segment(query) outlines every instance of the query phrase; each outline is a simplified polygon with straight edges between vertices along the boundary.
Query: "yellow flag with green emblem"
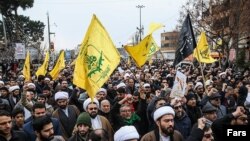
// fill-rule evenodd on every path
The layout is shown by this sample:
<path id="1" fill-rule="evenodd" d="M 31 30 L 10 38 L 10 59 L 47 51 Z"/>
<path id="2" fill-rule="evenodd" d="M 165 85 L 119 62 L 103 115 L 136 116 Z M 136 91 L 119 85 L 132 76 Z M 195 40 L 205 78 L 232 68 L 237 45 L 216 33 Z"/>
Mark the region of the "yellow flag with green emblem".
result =
<path id="1" fill-rule="evenodd" d="M 65 68 L 65 53 L 63 49 L 60 53 L 60 54 L 54 67 L 49 74 L 50 74 L 53 80 L 56 80 L 54 79 L 58 78 L 60 71 Z"/>
<path id="2" fill-rule="evenodd" d="M 134 60 L 138 67 L 142 67 L 146 62 L 146 61 L 152 57 L 152 55 L 160 49 L 157 45 L 152 36 L 152 34 L 151 34 L 147 36 L 137 45 L 133 46 L 125 46 L 125 49 L 130 55 Z"/>
<path id="3" fill-rule="evenodd" d="M 47 70 L 49 63 L 49 51 L 47 51 L 43 64 L 40 66 L 36 72 L 36 73 L 37 78 L 40 74 L 41 75 L 45 76 L 47 72 Z"/>
<path id="4" fill-rule="evenodd" d="M 196 49 L 195 47 L 193 55 L 199 62 L 206 63 L 212 63 L 216 61 L 215 59 L 211 57 L 210 49 L 209 49 L 205 33 L 206 32 L 202 32 L 198 43 Z"/>
<path id="5" fill-rule="evenodd" d="M 25 78 L 25 81 L 30 81 L 31 80 L 30 67 L 30 54 L 28 50 L 27 52 L 25 62 L 23 68 L 23 74 Z"/>
<path id="6" fill-rule="evenodd" d="M 91 22 L 82 44 L 81 43 L 80 51 L 76 59 L 74 72 L 73 79 L 73 83 L 77 86 L 81 88 L 86 90 L 90 98 L 93 100 L 97 92 L 109 78 L 109 77 L 120 62 L 120 55 L 118 51 L 114 45 L 109 35 L 101 23 L 95 15 L 93 15 Z"/>

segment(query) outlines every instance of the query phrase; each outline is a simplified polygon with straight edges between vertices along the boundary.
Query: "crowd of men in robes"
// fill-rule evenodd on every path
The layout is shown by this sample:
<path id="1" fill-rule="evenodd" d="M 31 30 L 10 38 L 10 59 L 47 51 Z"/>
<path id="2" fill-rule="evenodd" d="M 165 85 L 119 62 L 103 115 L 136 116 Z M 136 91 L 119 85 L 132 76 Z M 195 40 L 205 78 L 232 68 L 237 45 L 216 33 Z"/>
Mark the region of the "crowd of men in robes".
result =
<path id="1" fill-rule="evenodd" d="M 202 71 L 200 67 L 194 67 L 186 65 L 177 67 L 172 66 L 167 60 L 156 60 L 151 64 L 146 64 L 141 68 L 137 68 L 134 64 L 130 65 L 122 61 L 116 70 L 112 74 L 109 79 L 97 93 L 93 101 L 88 96 L 86 91 L 74 85 L 72 81 L 73 77 L 74 66 L 68 65 L 60 74 L 58 78 L 54 80 L 48 75 L 35 77 L 34 73 L 36 69 L 32 70 L 33 74 L 32 81 L 24 82 L 24 77 L 19 69 L 15 73 L 11 70 L 7 73 L 0 73 L 0 141 L 7 141 L 76 141 L 121 141 L 130 140 L 153 141 L 222 141 L 224 136 L 223 125 L 249 125 L 250 89 L 250 74 L 248 69 L 240 72 L 230 67 L 225 67 L 221 68 L 215 65 L 207 65 Z M 180 71 L 187 76 L 187 88 L 183 97 L 170 97 L 171 90 L 174 84 L 176 71 Z M 203 78 L 201 71 L 205 74 Z"/>

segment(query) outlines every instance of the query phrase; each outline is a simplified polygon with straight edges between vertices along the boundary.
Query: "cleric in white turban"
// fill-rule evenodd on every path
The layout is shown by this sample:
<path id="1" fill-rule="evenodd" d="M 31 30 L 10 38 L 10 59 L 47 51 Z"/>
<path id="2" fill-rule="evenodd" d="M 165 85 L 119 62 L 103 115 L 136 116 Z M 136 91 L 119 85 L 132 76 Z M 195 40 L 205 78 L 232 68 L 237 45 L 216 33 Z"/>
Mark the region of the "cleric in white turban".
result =
<path id="1" fill-rule="evenodd" d="M 114 141 L 123 141 L 130 140 L 134 139 L 132 140 L 137 140 L 139 139 L 139 135 L 135 127 L 133 126 L 125 126 L 121 127 L 119 130 L 118 129 L 114 135 Z"/>
<path id="2" fill-rule="evenodd" d="M 87 107 L 91 102 L 92 104 L 91 99 L 92 98 L 89 98 L 85 100 L 83 104 L 83 107 L 85 111 L 87 111 Z M 97 99 L 95 97 L 93 100 L 93 103 L 95 103 L 99 109 L 99 103 Z"/>
<path id="3" fill-rule="evenodd" d="M 168 106 L 163 106 L 159 108 L 154 112 L 154 121 L 156 121 L 161 117 L 164 115 L 170 114 L 174 116 L 175 116 L 175 113 L 172 107 Z"/>
<path id="4" fill-rule="evenodd" d="M 60 99 L 68 99 L 69 97 L 68 93 L 63 91 L 60 91 L 56 93 L 55 96 L 55 101 L 59 100 Z"/>

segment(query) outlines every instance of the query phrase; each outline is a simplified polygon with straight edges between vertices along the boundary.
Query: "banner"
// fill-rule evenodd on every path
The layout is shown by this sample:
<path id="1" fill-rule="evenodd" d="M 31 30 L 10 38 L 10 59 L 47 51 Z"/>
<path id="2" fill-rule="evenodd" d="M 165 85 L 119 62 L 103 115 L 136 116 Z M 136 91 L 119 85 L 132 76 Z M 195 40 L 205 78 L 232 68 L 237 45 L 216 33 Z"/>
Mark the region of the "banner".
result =
<path id="1" fill-rule="evenodd" d="M 170 97 L 182 97 L 184 96 L 187 85 L 186 82 L 187 78 L 186 75 L 185 75 L 179 71 L 178 72 L 177 70 L 176 75 L 173 87 L 171 92 Z"/>
<path id="2" fill-rule="evenodd" d="M 22 43 L 16 43 L 15 50 L 15 59 L 25 59 L 25 54 L 26 50 L 25 49 L 25 45 Z"/>

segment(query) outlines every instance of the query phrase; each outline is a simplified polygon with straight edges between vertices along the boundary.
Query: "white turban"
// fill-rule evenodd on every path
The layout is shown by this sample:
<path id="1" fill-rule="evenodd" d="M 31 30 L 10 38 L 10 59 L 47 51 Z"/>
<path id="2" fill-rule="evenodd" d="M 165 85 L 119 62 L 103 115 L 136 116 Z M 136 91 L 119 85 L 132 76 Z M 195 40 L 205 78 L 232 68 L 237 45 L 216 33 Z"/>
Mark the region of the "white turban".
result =
<path id="1" fill-rule="evenodd" d="M 103 93 L 107 94 L 107 90 L 104 88 L 100 88 L 97 93 L 101 92 L 105 92 Z"/>
<path id="2" fill-rule="evenodd" d="M 29 88 L 30 87 L 36 88 L 35 84 L 33 83 L 29 83 L 27 84 Z"/>
<path id="3" fill-rule="evenodd" d="M 44 80 L 46 81 L 50 81 L 50 78 L 46 77 Z"/>
<path id="4" fill-rule="evenodd" d="M 219 77 L 223 76 L 221 75 L 226 75 L 228 73 L 225 72 L 223 72 L 219 74 Z"/>
<path id="5" fill-rule="evenodd" d="M 92 104 L 91 99 L 92 98 L 89 98 L 85 100 L 83 104 L 83 107 L 85 111 L 87 111 L 87 107 L 91 102 Z M 99 103 L 97 99 L 95 97 L 93 100 L 93 103 L 97 104 L 98 109 L 99 107 Z"/>
<path id="6" fill-rule="evenodd" d="M 126 84 L 122 82 L 117 85 L 117 89 L 121 87 L 126 87 Z"/>
<path id="7" fill-rule="evenodd" d="M 125 73 L 124 78 L 125 79 L 128 77 L 130 77 L 130 74 L 129 73 Z"/>
<path id="8" fill-rule="evenodd" d="M 150 87 L 150 84 L 148 83 L 146 83 L 142 86 L 145 88 L 146 87 Z"/>
<path id="9" fill-rule="evenodd" d="M 19 90 L 20 88 L 20 87 L 16 85 L 17 86 L 12 86 L 9 88 L 9 92 L 13 92 L 15 90 Z"/>
<path id="10" fill-rule="evenodd" d="M 171 108 L 173 107 L 167 106 L 163 106 L 159 108 L 154 112 L 154 121 L 155 121 L 164 115 L 169 114 L 173 114 L 171 115 L 175 116 L 175 113 L 173 109 Z"/>
<path id="11" fill-rule="evenodd" d="M 133 139 L 139 139 L 139 135 L 135 127 L 133 126 L 125 126 L 121 127 L 119 130 L 118 129 L 114 135 L 114 141 L 123 141 Z"/>
<path id="12" fill-rule="evenodd" d="M 4 86 L 4 82 L 2 81 L 0 81 L 0 84 L 3 84 Z"/>
<path id="13" fill-rule="evenodd" d="M 196 87 L 197 88 L 200 86 L 204 87 L 202 86 L 204 85 L 200 82 L 197 82 L 194 88 L 196 91 Z"/>
<path id="14" fill-rule="evenodd" d="M 57 101 L 59 99 L 68 99 L 69 97 L 68 93 L 63 91 L 60 91 L 56 93 L 55 96 L 55 101 Z"/>

